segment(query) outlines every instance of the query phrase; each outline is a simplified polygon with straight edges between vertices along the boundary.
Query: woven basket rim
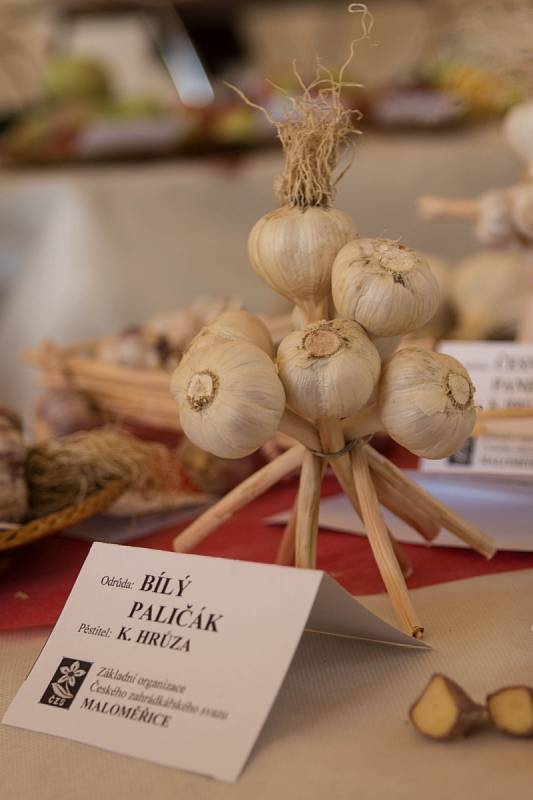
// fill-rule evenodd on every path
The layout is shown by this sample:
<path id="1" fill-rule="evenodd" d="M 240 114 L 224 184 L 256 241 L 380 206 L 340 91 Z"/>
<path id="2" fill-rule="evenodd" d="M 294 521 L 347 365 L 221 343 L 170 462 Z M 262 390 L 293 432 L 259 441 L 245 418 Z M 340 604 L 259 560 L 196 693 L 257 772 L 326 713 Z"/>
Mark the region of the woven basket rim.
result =
<path id="1" fill-rule="evenodd" d="M 128 485 L 126 481 L 117 479 L 109 481 L 105 487 L 83 499 L 80 503 L 70 505 L 60 510 L 35 519 L 15 529 L 0 530 L 0 552 L 14 549 L 59 532 L 91 517 L 105 510 L 124 492 Z"/>

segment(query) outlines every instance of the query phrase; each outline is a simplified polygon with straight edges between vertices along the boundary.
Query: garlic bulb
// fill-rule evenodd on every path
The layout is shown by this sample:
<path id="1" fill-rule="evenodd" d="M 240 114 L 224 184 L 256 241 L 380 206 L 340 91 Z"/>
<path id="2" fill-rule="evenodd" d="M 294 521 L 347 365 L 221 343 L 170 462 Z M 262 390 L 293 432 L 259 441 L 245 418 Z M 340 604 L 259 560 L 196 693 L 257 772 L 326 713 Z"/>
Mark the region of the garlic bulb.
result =
<path id="1" fill-rule="evenodd" d="M 283 206 L 262 217 L 253 227 L 248 240 L 248 252 L 253 268 L 274 290 L 291 300 L 309 313 L 313 313 L 317 303 L 329 295 L 332 264 L 340 248 L 358 234 L 350 217 L 340 210 L 316 206 L 304 208 Z"/>
<path id="2" fill-rule="evenodd" d="M 311 324 L 300 330 L 292 332 L 279 344 L 277 360 L 279 374 L 285 388 L 289 406 L 300 415 L 313 419 L 340 419 L 355 413 L 368 401 L 376 384 L 380 369 L 380 360 L 378 352 L 361 327 L 351 320 L 336 319 Z"/>
<path id="3" fill-rule="evenodd" d="M 447 457 L 460 449 L 472 431 L 476 417 L 474 402 L 474 387 L 465 368 L 455 359 L 449 356 L 417 348 L 406 348 L 397 352 L 383 370 L 378 397 L 379 413 L 383 426 L 391 438 L 418 456 L 435 459 Z"/>
<path id="4" fill-rule="evenodd" d="M 182 361 L 172 376 L 171 390 L 178 404 L 181 424 L 186 435 L 197 446 L 222 458 L 241 458 L 255 451 L 276 433 L 285 405 L 285 394 L 274 365 L 270 358 L 254 344 L 242 341 L 217 343 L 195 350 Z"/>
<path id="5" fill-rule="evenodd" d="M 519 157 L 529 165 L 533 162 L 533 100 L 516 104 L 507 114 L 504 121 L 503 130 L 506 141 Z"/>
<path id="6" fill-rule="evenodd" d="M 409 248 L 395 241 L 380 239 L 360 239 L 350 242 L 342 248 L 334 262 L 332 274 L 332 287 L 335 306 L 343 316 L 353 319 L 360 324 L 372 335 L 382 337 L 404 334 L 421 327 L 432 318 L 439 304 L 439 291 L 437 282 L 424 258 Z"/>
<path id="7" fill-rule="evenodd" d="M 523 251 L 501 251 L 485 250 L 463 259 L 454 270 L 451 291 L 452 302 L 457 316 L 457 328 L 452 332 L 455 339 L 485 339 L 491 337 L 513 336 L 522 315 L 527 294 L 527 278 L 528 266 Z"/>
<path id="8" fill-rule="evenodd" d="M 401 340 L 401 336 L 381 337 L 371 337 L 370 338 L 378 352 L 382 363 L 388 361 L 397 350 Z"/>
<path id="9" fill-rule="evenodd" d="M 478 241 L 487 246 L 498 246 L 506 244 L 513 239 L 515 234 L 511 217 L 511 211 L 510 196 L 508 190 L 497 190 L 484 193 L 478 200 L 478 212 L 475 229 L 475 234 Z"/>
<path id="10" fill-rule="evenodd" d="M 186 351 L 187 357 L 196 350 L 213 344 L 231 341 L 244 341 L 254 344 L 266 353 L 272 359 L 274 355 L 274 348 L 270 334 L 264 323 L 257 317 L 249 312 L 242 310 L 237 310 L 223 313 L 209 325 L 201 330 L 192 341 Z"/>

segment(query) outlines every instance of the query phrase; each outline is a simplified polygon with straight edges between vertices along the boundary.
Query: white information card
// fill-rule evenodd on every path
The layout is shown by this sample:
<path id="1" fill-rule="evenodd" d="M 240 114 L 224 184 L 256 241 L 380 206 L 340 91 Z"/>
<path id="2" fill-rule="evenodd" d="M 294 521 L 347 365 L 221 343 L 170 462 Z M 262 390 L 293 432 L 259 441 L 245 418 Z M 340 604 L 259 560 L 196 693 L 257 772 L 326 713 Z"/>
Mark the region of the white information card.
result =
<path id="1" fill-rule="evenodd" d="M 368 611 L 323 572 L 97 543 L 92 547 L 60 617 L 43 650 L 4 716 L 3 723 L 72 739 L 121 753 L 231 781 L 237 779 L 271 708 L 304 629 L 418 648 L 428 647 L 391 626 Z"/>

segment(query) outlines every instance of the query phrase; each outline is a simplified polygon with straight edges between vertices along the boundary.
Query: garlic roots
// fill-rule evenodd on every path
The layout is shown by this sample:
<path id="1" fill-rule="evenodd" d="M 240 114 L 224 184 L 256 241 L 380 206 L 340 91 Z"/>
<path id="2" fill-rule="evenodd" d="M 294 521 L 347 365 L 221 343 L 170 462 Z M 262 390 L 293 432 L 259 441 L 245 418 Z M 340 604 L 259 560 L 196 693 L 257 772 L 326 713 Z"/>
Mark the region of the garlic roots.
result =
<path id="1" fill-rule="evenodd" d="M 285 393 L 273 363 L 267 355 L 256 345 L 242 341 L 230 342 L 212 344 L 195 350 L 180 363 L 172 378 L 171 390 L 178 404 L 182 427 L 189 439 L 199 447 L 222 458 L 240 458 L 249 455 L 275 435 L 285 408 Z"/>
<path id="2" fill-rule="evenodd" d="M 379 377 L 380 361 L 378 352 L 361 327 L 351 320 L 336 319 L 311 324 L 286 336 L 279 345 L 277 362 L 279 374 L 286 391 L 288 405 L 300 415 L 313 419 L 340 419 L 355 413 L 368 401 Z"/>
<path id="3" fill-rule="evenodd" d="M 398 242 L 384 239 L 359 239 L 350 242 L 341 249 L 334 262 L 332 273 L 332 289 L 335 306 L 342 315 L 359 323 L 373 336 L 385 337 L 408 333 L 426 324 L 436 312 L 439 302 L 439 287 L 426 260 L 414 251 Z"/>
<path id="4" fill-rule="evenodd" d="M 472 431 L 475 423 L 474 387 L 465 368 L 455 359 L 449 356 L 417 348 L 406 348 L 397 352 L 384 367 L 379 387 L 379 413 L 383 426 L 391 438 L 418 456 L 436 459 L 446 457 L 460 449 Z"/>
<path id="5" fill-rule="evenodd" d="M 248 249 L 250 260 L 255 271 L 271 288 L 294 302 L 314 318 L 317 305 L 329 295 L 332 265 L 340 249 L 358 234 L 350 216 L 337 209 L 315 206 L 303 208 L 283 206 L 262 217 L 253 227 L 248 240 Z"/>

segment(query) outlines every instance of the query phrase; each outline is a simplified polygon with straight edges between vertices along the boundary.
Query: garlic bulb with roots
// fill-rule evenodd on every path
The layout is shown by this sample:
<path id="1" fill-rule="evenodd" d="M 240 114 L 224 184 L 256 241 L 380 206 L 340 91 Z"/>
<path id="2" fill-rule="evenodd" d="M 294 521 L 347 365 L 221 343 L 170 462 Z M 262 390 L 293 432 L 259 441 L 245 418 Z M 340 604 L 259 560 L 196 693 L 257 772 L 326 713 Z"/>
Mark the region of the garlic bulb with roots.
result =
<path id="1" fill-rule="evenodd" d="M 385 337 L 408 333 L 422 326 L 433 317 L 439 302 L 439 288 L 427 262 L 421 255 L 396 241 L 381 239 L 359 239 L 350 242 L 342 248 L 334 262 L 332 274 L 333 299 L 336 307 L 342 316 L 355 320 L 374 336 Z"/>
<path id="2" fill-rule="evenodd" d="M 253 227 L 248 240 L 248 249 L 250 260 L 254 269 L 272 289 L 291 300 L 305 312 L 308 319 L 314 319 L 320 312 L 330 290 L 332 264 L 340 249 L 357 235 L 355 225 L 349 216 L 338 209 L 320 206 L 292 207 L 285 205 L 266 214 Z"/>
<path id="3" fill-rule="evenodd" d="M 418 456 L 433 459 L 445 458 L 460 449 L 473 430 L 476 417 L 474 401 L 474 389 L 467 371 L 456 359 L 447 355 L 416 348 L 406 348 L 397 352 L 384 368 L 378 390 L 378 413 L 384 428 L 391 438 Z"/>
<path id="4" fill-rule="evenodd" d="M 279 345 L 277 360 L 279 374 L 285 388 L 288 405 L 298 414 L 311 419 L 341 419 L 352 414 L 364 406 L 369 399 L 379 377 L 380 359 L 378 352 L 362 328 L 352 320 L 337 319 L 310 324 L 286 336 Z"/>
<path id="5" fill-rule="evenodd" d="M 222 458 L 240 458 L 249 455 L 275 435 L 285 408 L 285 393 L 272 360 L 256 345 L 241 340 L 213 344 L 196 350 L 181 362 L 172 376 L 171 390 L 178 404 L 181 425 L 186 436 L 199 447 Z"/>
<path id="6" fill-rule="evenodd" d="M 244 310 L 234 310 L 223 313 L 207 326 L 203 328 L 191 342 L 186 352 L 187 357 L 197 349 L 210 345 L 227 341 L 245 341 L 256 345 L 272 359 L 274 355 L 274 348 L 270 334 L 265 324 L 256 315 Z"/>

